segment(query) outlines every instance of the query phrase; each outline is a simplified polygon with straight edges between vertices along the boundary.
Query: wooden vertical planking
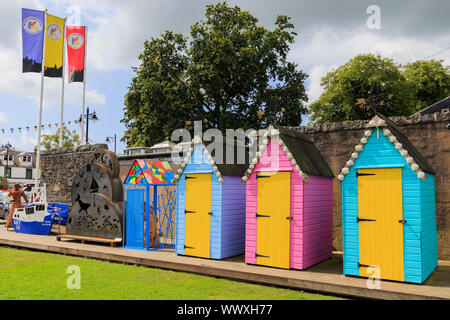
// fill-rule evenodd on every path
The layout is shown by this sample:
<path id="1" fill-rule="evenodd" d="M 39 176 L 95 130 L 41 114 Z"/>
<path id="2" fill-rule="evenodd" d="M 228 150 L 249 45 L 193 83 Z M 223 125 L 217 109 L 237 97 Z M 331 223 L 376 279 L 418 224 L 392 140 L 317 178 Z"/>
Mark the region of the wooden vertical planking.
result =
<path id="1" fill-rule="evenodd" d="M 256 264 L 256 252 L 257 232 L 256 228 L 257 198 L 257 181 L 256 177 L 259 172 L 293 171 L 292 165 L 276 139 L 271 139 L 267 147 L 263 153 L 260 159 L 246 183 L 246 209 L 245 232 L 245 262 L 249 264 Z M 299 182 L 294 190 L 297 208 L 302 208 L 302 204 L 303 198 L 302 193 L 303 191 L 302 186 L 303 182 Z M 297 244 L 296 248 L 302 248 L 302 238 L 296 238 L 295 243 Z M 301 264 L 299 254 L 294 257 L 297 267 Z M 302 226 L 298 218 L 295 225 L 298 231 Z M 291 214 L 303 214 L 301 212 L 291 212 Z M 297 233 L 301 236 L 301 231 Z"/>
<path id="2" fill-rule="evenodd" d="M 282 268 L 289 268 L 290 248 L 290 177 L 291 171 L 287 172 L 269 172 L 259 173 L 258 178 L 257 213 L 259 216 L 257 219 L 257 239 L 256 250 L 257 256 L 256 258 L 257 264 Z"/>
<path id="3" fill-rule="evenodd" d="M 324 177 L 309 175 L 309 182 L 304 184 L 304 189 L 303 236 L 303 268 L 307 268 L 332 256 L 333 198 L 333 179 L 329 177 Z"/>
<path id="4" fill-rule="evenodd" d="M 435 221 L 434 176 L 428 173 L 424 182 L 418 179 L 416 174 L 380 129 L 378 138 L 375 130 L 370 137 L 367 143 L 342 183 L 343 239 L 344 261 L 344 274 L 351 275 L 360 275 L 357 265 L 360 253 L 358 224 L 356 220 L 358 213 L 358 180 L 355 175 L 358 169 L 400 168 L 401 172 L 403 217 L 406 222 L 403 226 L 403 241 L 404 281 L 416 283 L 422 283 L 431 273 L 437 263 L 436 232 L 434 227 Z"/>
<path id="5" fill-rule="evenodd" d="M 185 254 L 188 255 L 206 258 L 210 258 L 211 222 L 211 215 L 209 214 L 211 211 L 211 174 L 186 174 L 186 190 L 185 235 Z"/>
<path id="6" fill-rule="evenodd" d="M 221 202 L 222 208 L 220 236 L 221 237 L 220 254 L 220 259 L 238 255 L 244 253 L 245 247 L 245 217 L 246 195 L 246 186 L 241 181 L 241 177 L 237 176 L 224 176 L 224 183 L 222 186 L 222 195 Z"/>
<path id="7" fill-rule="evenodd" d="M 404 256 L 403 233 L 403 224 L 398 221 L 403 220 L 401 168 L 388 168 L 386 169 L 359 169 L 357 173 L 364 174 L 368 176 L 359 176 L 358 181 L 358 195 L 359 219 L 368 219 L 369 221 L 359 221 L 359 260 L 362 265 L 376 266 L 378 270 L 380 278 L 400 281 L 404 281 Z M 361 266 L 359 275 L 367 277 L 373 276 L 367 267 Z"/>

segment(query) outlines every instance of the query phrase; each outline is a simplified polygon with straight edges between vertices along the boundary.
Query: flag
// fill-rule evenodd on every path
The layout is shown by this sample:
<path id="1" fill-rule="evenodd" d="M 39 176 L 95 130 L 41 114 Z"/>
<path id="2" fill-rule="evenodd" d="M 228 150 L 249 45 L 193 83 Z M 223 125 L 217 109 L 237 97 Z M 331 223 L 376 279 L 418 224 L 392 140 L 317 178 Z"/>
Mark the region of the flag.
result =
<path id="1" fill-rule="evenodd" d="M 68 74 L 69 82 L 84 82 L 85 55 L 86 40 L 85 37 L 85 26 L 79 27 L 67 27 L 66 30 L 67 49 L 68 63 Z"/>
<path id="2" fill-rule="evenodd" d="M 27 132 L 31 131 L 30 130 L 30 127 L 26 127 Z"/>
<path id="3" fill-rule="evenodd" d="M 45 62 L 44 69 L 45 67 L 44 75 L 47 77 L 56 77 L 54 78 L 62 77 L 63 57 L 64 34 L 65 26 L 65 19 L 57 17 L 53 15 L 47 14 L 46 21 L 46 28 L 45 51 Z"/>
<path id="4" fill-rule="evenodd" d="M 39 126 L 34 126 L 34 127 L 37 132 L 38 127 Z"/>
<path id="5" fill-rule="evenodd" d="M 43 49 L 45 12 L 36 10 L 22 8 L 22 40 L 23 62 L 23 73 L 32 72 L 41 73 L 42 67 Z"/>
<path id="6" fill-rule="evenodd" d="M 12 134 L 14 132 L 14 128 L 10 128 Z"/>

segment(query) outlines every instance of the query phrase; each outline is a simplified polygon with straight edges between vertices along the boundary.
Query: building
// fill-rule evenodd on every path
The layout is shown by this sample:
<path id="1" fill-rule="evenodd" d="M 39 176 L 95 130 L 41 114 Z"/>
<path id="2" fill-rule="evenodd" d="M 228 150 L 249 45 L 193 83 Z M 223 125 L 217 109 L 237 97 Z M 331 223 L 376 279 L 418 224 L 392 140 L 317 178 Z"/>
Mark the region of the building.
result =
<path id="1" fill-rule="evenodd" d="M 417 112 L 415 115 L 420 115 L 433 114 L 439 112 L 441 112 L 446 113 L 450 111 L 450 96 L 449 96 L 425 108 Z"/>
<path id="2" fill-rule="evenodd" d="M 7 177 L 10 184 L 16 183 L 25 184 L 34 184 L 36 171 L 35 166 L 35 154 L 31 152 L 25 152 L 8 150 L 0 150 L 0 176 Z"/>

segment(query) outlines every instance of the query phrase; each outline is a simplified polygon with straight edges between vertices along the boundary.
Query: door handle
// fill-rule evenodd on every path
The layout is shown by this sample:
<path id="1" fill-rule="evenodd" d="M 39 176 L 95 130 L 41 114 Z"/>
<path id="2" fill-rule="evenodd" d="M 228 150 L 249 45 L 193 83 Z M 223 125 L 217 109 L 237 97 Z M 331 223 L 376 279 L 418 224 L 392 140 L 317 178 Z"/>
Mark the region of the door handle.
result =
<path id="1" fill-rule="evenodd" d="M 408 221 L 406 220 L 398 220 L 399 223 L 404 224 Z"/>

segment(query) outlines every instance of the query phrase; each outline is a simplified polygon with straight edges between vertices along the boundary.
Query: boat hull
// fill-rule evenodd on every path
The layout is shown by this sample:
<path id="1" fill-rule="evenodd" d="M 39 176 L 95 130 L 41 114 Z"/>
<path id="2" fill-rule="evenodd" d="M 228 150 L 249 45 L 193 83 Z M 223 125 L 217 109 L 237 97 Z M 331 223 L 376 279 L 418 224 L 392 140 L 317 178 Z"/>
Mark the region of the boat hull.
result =
<path id="1" fill-rule="evenodd" d="M 28 234 L 39 235 L 49 235 L 51 231 L 54 219 L 54 213 L 50 213 L 46 212 L 48 210 L 37 211 L 32 214 L 26 214 L 24 210 L 19 209 L 14 212 L 13 218 L 13 227 L 16 233 Z"/>

